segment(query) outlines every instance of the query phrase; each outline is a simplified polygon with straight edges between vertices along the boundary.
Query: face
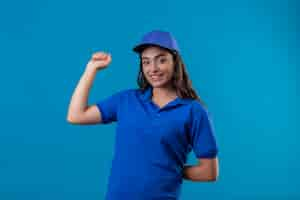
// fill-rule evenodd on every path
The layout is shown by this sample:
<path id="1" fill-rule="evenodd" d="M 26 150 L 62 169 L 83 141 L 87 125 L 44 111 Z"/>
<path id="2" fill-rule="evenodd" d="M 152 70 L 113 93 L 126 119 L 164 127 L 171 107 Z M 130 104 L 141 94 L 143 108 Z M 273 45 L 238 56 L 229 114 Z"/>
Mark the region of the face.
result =
<path id="1" fill-rule="evenodd" d="M 172 76 L 174 71 L 174 63 L 173 59 L 172 54 L 167 51 L 167 50 L 154 46 L 148 46 L 141 54 L 142 64 L 142 68 L 144 75 L 146 79 L 152 86 L 153 87 L 169 87 L 171 83 Z"/>

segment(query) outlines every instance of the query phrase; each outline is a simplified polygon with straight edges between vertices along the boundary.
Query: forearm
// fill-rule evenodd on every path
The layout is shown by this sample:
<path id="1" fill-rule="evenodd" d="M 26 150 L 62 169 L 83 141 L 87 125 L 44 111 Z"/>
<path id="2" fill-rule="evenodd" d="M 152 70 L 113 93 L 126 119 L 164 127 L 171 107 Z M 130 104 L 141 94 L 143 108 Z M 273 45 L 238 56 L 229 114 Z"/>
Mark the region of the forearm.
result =
<path id="1" fill-rule="evenodd" d="M 73 93 L 69 106 L 68 113 L 68 117 L 69 119 L 73 119 L 81 113 L 83 113 L 87 107 L 88 101 L 89 92 L 92 86 L 97 71 L 92 69 L 86 68 L 77 85 Z"/>
<path id="2" fill-rule="evenodd" d="M 216 180 L 216 176 L 214 176 L 213 170 L 209 168 L 206 166 L 199 164 L 201 165 L 185 165 L 183 169 L 183 178 L 187 180 L 194 181 L 202 181 L 200 182 L 214 181 Z"/>

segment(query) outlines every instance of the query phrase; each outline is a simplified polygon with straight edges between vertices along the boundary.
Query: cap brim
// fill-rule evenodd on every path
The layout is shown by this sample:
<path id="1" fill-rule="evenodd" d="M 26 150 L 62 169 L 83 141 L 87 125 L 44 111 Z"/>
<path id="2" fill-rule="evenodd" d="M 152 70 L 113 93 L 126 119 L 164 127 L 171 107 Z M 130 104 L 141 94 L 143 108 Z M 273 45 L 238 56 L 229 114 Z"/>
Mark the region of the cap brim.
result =
<path id="1" fill-rule="evenodd" d="M 149 44 L 143 43 L 145 44 L 142 44 L 138 45 L 133 48 L 133 51 L 137 53 L 141 53 L 146 47 L 153 46 L 157 46 L 159 45 Z"/>

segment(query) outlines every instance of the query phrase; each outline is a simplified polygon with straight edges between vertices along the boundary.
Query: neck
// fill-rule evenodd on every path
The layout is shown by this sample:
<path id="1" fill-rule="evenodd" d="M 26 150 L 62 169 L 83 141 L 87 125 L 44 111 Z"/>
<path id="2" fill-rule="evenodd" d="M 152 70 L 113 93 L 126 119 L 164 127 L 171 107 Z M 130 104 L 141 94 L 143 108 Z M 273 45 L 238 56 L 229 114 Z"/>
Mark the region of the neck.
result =
<path id="1" fill-rule="evenodd" d="M 154 87 L 152 91 L 152 98 L 155 99 L 168 99 L 172 98 L 170 99 L 177 97 L 177 95 L 175 89 L 171 87 L 166 87 L 158 88 Z"/>

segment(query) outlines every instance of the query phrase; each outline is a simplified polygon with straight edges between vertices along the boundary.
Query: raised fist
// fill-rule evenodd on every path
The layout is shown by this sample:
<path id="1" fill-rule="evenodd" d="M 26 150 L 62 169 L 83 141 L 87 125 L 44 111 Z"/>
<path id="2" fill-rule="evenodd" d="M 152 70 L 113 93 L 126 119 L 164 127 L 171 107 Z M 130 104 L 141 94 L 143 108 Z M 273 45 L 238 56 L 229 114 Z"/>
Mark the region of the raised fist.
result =
<path id="1" fill-rule="evenodd" d="M 88 63 L 87 66 L 90 69 L 95 69 L 97 70 L 106 68 L 110 63 L 112 59 L 110 54 L 109 54 L 102 52 L 97 52 L 93 54 L 92 57 Z"/>

